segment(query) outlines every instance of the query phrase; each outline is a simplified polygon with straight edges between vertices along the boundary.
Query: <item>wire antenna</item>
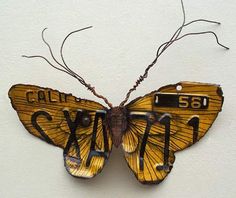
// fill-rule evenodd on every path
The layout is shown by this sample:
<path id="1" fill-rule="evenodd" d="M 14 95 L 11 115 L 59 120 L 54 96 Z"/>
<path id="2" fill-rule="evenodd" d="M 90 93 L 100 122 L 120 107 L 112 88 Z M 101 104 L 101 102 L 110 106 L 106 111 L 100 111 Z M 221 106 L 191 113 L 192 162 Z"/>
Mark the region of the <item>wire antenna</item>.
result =
<path id="1" fill-rule="evenodd" d="M 158 47 L 155 59 L 152 62 L 152 63 L 147 66 L 142 76 L 141 74 L 131 89 L 130 88 L 128 92 L 126 95 L 125 99 L 121 102 L 119 106 L 124 106 L 128 100 L 132 92 L 136 90 L 139 85 L 144 81 L 144 79 L 148 77 L 149 70 L 156 64 L 159 57 L 174 43 L 186 37 L 196 35 L 210 34 L 214 36 L 218 45 L 223 48 L 228 50 L 229 48 L 226 46 L 220 43 L 218 37 L 216 33 L 212 31 L 198 32 L 194 32 L 185 34 L 181 36 L 182 30 L 186 27 L 194 23 L 199 22 L 204 22 L 216 24 L 220 25 L 220 22 L 202 19 L 199 19 L 191 21 L 187 23 L 186 22 L 186 17 L 184 5 L 183 0 L 181 0 L 181 3 L 183 15 L 183 20 L 182 25 L 178 28 L 169 41 L 165 42 Z"/>
<path id="2" fill-rule="evenodd" d="M 28 56 L 24 55 L 21 57 L 30 58 L 39 58 L 43 59 L 52 67 L 71 76 L 76 79 L 97 97 L 101 99 L 111 108 L 113 107 L 112 103 L 109 102 L 107 98 L 100 94 L 98 94 L 93 86 L 85 81 L 82 77 L 71 69 L 67 64 L 64 58 L 63 52 L 63 48 L 67 39 L 73 34 L 84 30 L 92 28 L 92 26 L 89 26 L 84 28 L 70 32 L 64 39 L 61 45 L 60 50 L 60 54 L 62 61 L 62 63 L 57 60 L 54 55 L 51 47 L 47 41 L 45 40 L 44 33 L 47 28 L 45 28 L 42 32 L 42 39 L 48 48 L 51 56 L 54 61 L 57 65 L 55 65 L 48 60 L 48 59 L 43 56 L 39 55 Z"/>
<path id="3" fill-rule="evenodd" d="M 136 90 L 139 85 L 144 81 L 144 79 L 148 77 L 149 71 L 157 62 L 158 58 L 174 43 L 186 37 L 191 36 L 197 35 L 210 34 L 214 36 L 218 45 L 226 49 L 230 49 L 228 47 L 220 43 L 218 37 L 216 33 L 212 31 L 197 32 L 193 32 L 182 35 L 181 36 L 182 31 L 185 27 L 189 26 L 194 23 L 200 22 L 204 22 L 209 23 L 220 25 L 220 22 L 209 20 L 203 19 L 199 19 L 191 21 L 187 23 L 186 22 L 186 15 L 183 0 L 181 0 L 182 11 L 183 15 L 183 20 L 182 24 L 174 33 L 170 39 L 159 46 L 157 50 L 155 58 L 146 68 L 143 74 L 139 76 L 139 77 L 133 86 L 127 93 L 125 99 L 120 103 L 120 107 L 125 105 L 129 98 L 132 92 Z M 49 61 L 46 57 L 39 55 L 28 56 L 24 55 L 21 57 L 30 58 L 39 58 L 43 59 L 52 67 L 71 76 L 76 79 L 97 97 L 101 99 L 111 108 L 113 107 L 112 103 L 109 102 L 107 98 L 100 94 L 98 94 L 93 86 L 85 81 L 82 77 L 71 69 L 66 62 L 63 53 L 63 51 L 65 43 L 70 36 L 81 31 L 92 28 L 92 26 L 89 26 L 84 28 L 70 32 L 63 40 L 60 49 L 60 53 L 61 61 L 63 62 L 60 62 L 56 59 L 54 55 L 51 47 L 44 37 L 44 32 L 45 32 L 47 28 L 45 28 L 42 32 L 42 39 L 45 44 L 48 48 L 51 56 L 56 65 Z"/>

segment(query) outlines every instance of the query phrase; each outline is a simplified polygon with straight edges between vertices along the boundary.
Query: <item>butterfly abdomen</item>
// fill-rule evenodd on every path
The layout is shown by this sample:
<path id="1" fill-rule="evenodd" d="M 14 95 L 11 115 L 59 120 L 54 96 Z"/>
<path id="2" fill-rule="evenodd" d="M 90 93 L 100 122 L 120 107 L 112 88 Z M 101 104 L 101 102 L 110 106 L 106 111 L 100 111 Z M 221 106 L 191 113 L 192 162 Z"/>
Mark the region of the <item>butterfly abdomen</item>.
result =
<path id="1" fill-rule="evenodd" d="M 122 137 L 124 133 L 127 128 L 127 111 L 125 107 L 115 107 L 108 110 L 107 117 L 107 124 L 112 136 L 112 140 L 114 145 L 117 147 L 122 143 Z"/>

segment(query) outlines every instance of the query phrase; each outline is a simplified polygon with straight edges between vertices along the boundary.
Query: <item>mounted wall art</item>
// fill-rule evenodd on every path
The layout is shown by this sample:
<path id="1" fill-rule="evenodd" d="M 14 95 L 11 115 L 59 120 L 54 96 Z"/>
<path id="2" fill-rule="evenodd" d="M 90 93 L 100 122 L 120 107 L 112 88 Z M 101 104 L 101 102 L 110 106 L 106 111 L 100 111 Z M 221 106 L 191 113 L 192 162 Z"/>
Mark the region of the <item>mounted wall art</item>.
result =
<path id="1" fill-rule="evenodd" d="M 122 146 L 125 158 L 129 167 L 140 182 L 146 184 L 160 183 L 170 172 L 174 164 L 175 158 L 175 152 L 180 151 L 194 144 L 204 136 L 215 120 L 223 105 L 223 92 L 219 85 L 205 83 L 191 82 L 181 82 L 162 87 L 144 96 L 127 103 L 131 94 L 148 76 L 150 69 L 156 64 L 159 57 L 173 44 L 182 39 L 188 36 L 208 34 L 213 36 L 219 46 L 228 49 L 228 48 L 220 43 L 216 34 L 211 31 L 197 32 L 182 34 L 182 30 L 193 23 L 202 22 L 206 23 L 219 24 L 219 22 L 202 19 L 186 22 L 183 2 L 181 0 L 183 13 L 183 22 L 169 40 L 165 42 L 158 48 L 155 59 L 146 68 L 144 72 L 137 80 L 124 97 L 124 100 L 117 106 L 113 106 L 106 97 L 97 92 L 95 88 L 69 67 L 64 59 L 63 48 L 67 39 L 73 34 L 92 27 L 87 27 L 70 33 L 66 36 L 62 43 L 60 51 L 61 59 L 60 61 L 56 59 L 50 46 L 44 37 L 45 29 L 42 33 L 42 39 L 48 48 L 51 55 L 52 61 L 40 55 L 28 56 L 23 56 L 27 58 L 42 58 L 52 67 L 65 73 L 76 79 L 98 98 L 104 101 L 107 107 L 90 100 L 78 98 L 72 95 L 61 92 L 54 89 L 32 85 L 20 84 L 13 85 L 9 91 L 9 96 L 13 107 L 17 112 L 20 120 L 27 130 L 33 135 L 52 145 L 62 148 L 63 150 L 64 163 L 67 171 L 73 176 L 83 178 L 91 178 L 97 175 L 103 168 L 110 155 L 113 145 L 116 147 Z"/>

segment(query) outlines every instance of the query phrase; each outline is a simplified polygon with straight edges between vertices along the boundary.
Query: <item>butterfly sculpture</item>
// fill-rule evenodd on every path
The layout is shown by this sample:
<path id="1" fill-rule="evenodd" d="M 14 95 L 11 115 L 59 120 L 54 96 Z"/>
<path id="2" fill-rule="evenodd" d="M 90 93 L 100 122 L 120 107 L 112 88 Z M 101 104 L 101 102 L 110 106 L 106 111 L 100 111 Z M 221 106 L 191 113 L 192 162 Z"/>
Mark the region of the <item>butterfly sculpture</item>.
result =
<path id="1" fill-rule="evenodd" d="M 72 32 L 64 39 L 61 48 L 61 54 L 62 62 L 59 62 L 54 56 L 51 48 L 44 38 L 44 30 L 42 33 L 43 40 L 48 47 L 53 59 L 58 65 L 57 67 L 44 57 L 40 56 L 24 56 L 30 58 L 39 57 L 44 59 L 53 67 L 70 75 L 75 78 L 96 96 L 102 99 L 110 107 L 108 108 L 96 102 L 78 98 L 70 94 L 63 93 L 53 89 L 30 85 L 18 84 L 11 87 L 9 94 L 13 108 L 17 111 L 20 120 L 28 131 L 33 135 L 52 145 L 57 146 L 63 149 L 64 162 L 66 169 L 72 176 L 84 178 L 92 178 L 101 171 L 109 157 L 113 145 L 117 147 L 121 145 L 124 151 L 124 155 L 128 165 L 140 183 L 160 183 L 168 174 L 172 169 L 175 159 L 175 152 L 182 150 L 194 144 L 204 136 L 215 120 L 222 107 L 223 101 L 223 94 L 219 85 L 193 82 L 181 82 L 174 84 L 165 86 L 142 97 L 136 99 L 127 104 L 130 95 L 147 76 L 149 69 L 155 65 L 157 60 L 164 51 L 175 42 L 186 36 L 198 34 L 213 34 L 218 44 L 227 49 L 224 45 L 220 44 L 215 33 L 210 31 L 194 33 L 189 33 L 181 36 L 182 29 L 186 26 L 199 21 L 219 24 L 218 22 L 201 19 L 186 23 L 183 3 L 181 0 L 184 16 L 184 22 L 171 38 L 170 40 L 162 44 L 159 48 L 155 59 L 146 69 L 127 94 L 125 99 L 119 106 L 115 107 L 103 96 L 97 93 L 93 87 L 71 69 L 66 63 L 63 56 L 63 47 L 67 38 L 72 34 L 90 27 Z"/>

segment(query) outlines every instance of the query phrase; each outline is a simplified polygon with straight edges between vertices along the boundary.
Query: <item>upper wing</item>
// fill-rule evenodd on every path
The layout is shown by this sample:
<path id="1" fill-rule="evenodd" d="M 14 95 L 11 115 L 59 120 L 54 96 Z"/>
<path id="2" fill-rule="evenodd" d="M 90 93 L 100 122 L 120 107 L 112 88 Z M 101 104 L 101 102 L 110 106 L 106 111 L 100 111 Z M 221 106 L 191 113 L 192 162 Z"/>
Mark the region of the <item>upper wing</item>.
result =
<path id="1" fill-rule="evenodd" d="M 181 150 L 192 145 L 204 136 L 216 118 L 221 109 L 223 102 L 223 94 L 221 88 L 217 85 L 189 82 L 180 82 L 180 83 L 163 87 L 143 97 L 138 98 L 127 105 L 127 108 L 129 112 L 129 126 L 123 138 L 123 146 L 125 153 L 125 157 L 130 167 L 140 182 L 145 183 L 159 183 L 167 176 L 171 169 L 175 159 L 174 152 Z"/>
<path id="2" fill-rule="evenodd" d="M 104 124 L 106 109 L 98 103 L 91 101 L 77 98 L 69 94 L 62 93 L 56 90 L 30 85 L 25 85 L 19 84 L 13 86 L 9 91 L 9 95 L 13 108 L 16 110 L 21 121 L 27 130 L 32 134 L 53 145 L 60 147 L 64 149 L 64 153 L 65 167 L 70 174 L 77 177 L 91 178 L 101 171 L 110 152 L 112 145 L 111 138 Z"/>

